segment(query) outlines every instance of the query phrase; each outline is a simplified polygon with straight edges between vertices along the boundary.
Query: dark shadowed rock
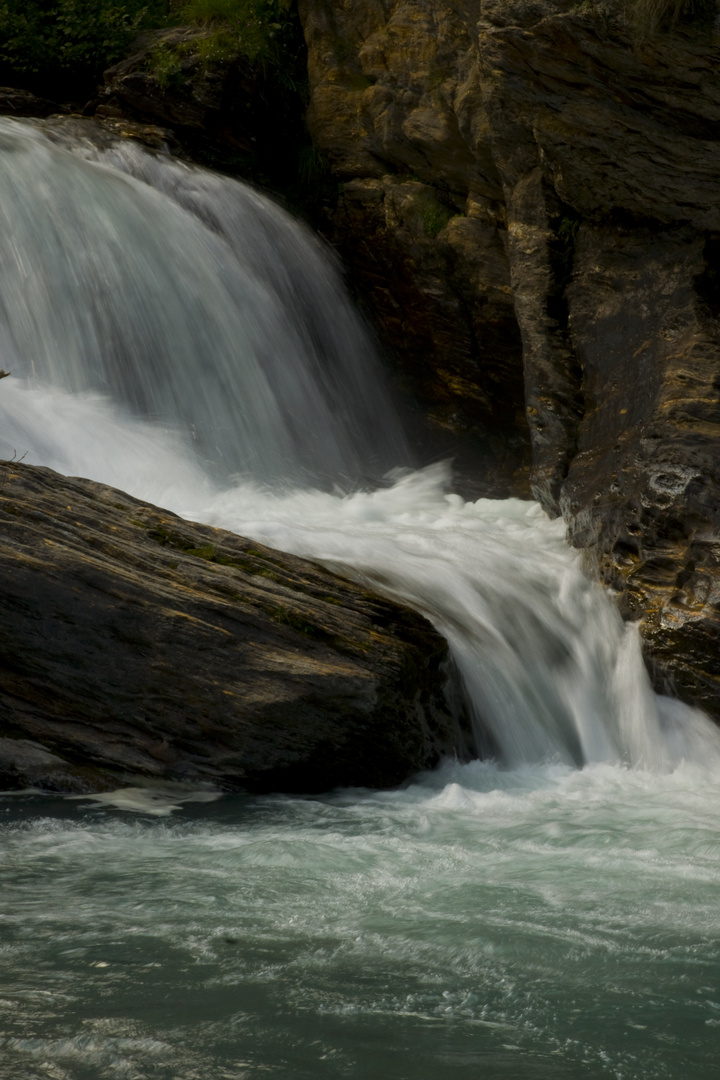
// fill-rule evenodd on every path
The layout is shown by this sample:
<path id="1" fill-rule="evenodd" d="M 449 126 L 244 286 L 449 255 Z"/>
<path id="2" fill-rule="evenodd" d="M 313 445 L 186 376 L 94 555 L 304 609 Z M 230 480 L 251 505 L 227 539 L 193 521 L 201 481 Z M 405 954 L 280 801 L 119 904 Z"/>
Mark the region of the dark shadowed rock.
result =
<path id="1" fill-rule="evenodd" d="M 475 25 L 478 5 L 421 0 L 345 4 L 324 0 L 300 0 L 299 8 L 306 35 L 311 92 L 307 121 L 314 140 L 342 183 L 332 234 L 395 363 L 400 381 L 428 418 L 430 430 L 446 433 L 449 450 L 473 442 L 481 459 L 475 462 L 476 484 L 487 494 L 527 493 L 528 435 L 525 415 L 521 339 L 513 305 L 503 189 L 493 157 L 478 64 Z"/>
<path id="2" fill-rule="evenodd" d="M 69 112 L 69 107 L 37 96 L 26 90 L 8 87 L 0 87 L 0 115 L 13 116 L 20 118 L 26 118 L 35 117 L 42 118 L 55 114 Z"/>
<path id="3" fill-rule="evenodd" d="M 86 791 L 115 786 L 133 776 L 212 783 L 231 790 L 321 791 L 337 785 L 392 786 L 458 748 L 463 740 L 444 697 L 446 645 L 423 618 L 303 560 L 279 553 L 224 531 L 192 524 L 108 487 L 20 464 L 0 465 L 0 555 L 3 581 L 0 602 L 0 782 L 8 786 L 37 785 L 47 789 Z"/>
<path id="4" fill-rule="evenodd" d="M 339 241 L 366 283 L 383 329 L 412 370 L 417 393 L 432 416 L 481 432 L 499 417 L 509 443 L 511 403 L 522 395 L 532 444 L 532 491 L 551 514 L 564 514 L 573 543 L 587 551 L 589 564 L 616 593 L 625 616 L 639 618 L 656 684 L 720 715 L 720 274 L 720 33 L 709 4 L 688 8 L 693 21 L 651 35 L 639 35 L 620 0 L 579 5 L 571 0 L 364 0 L 352 6 L 331 0 L 300 0 L 309 50 L 312 96 L 308 123 L 345 185 L 336 218 Z M 408 228 L 409 193 L 421 190 L 446 207 L 447 221 L 439 231 Z M 502 290 L 509 286 L 514 308 L 502 307 Z"/>
<path id="5" fill-rule="evenodd" d="M 228 119 L 226 113 L 232 106 L 231 97 L 240 98 L 240 86 L 230 86 L 227 65 L 202 63 L 198 48 L 212 33 L 212 29 L 183 26 L 146 33 L 139 38 L 129 56 L 105 72 L 103 91 L 97 109 L 101 115 L 122 117 L 128 107 L 137 115 L 160 122 L 172 128 L 193 129 L 211 137 L 214 129 Z M 173 66 L 168 75 L 158 69 L 158 61 L 164 58 Z M 235 100 L 235 108 L 243 108 L 245 101 Z M 249 149 L 249 134 L 245 140 Z"/>
<path id="6" fill-rule="evenodd" d="M 311 211 L 320 196 L 314 181 L 304 173 L 311 173 L 314 157 L 303 119 L 305 103 L 300 84 L 304 79 L 302 32 L 292 11 L 288 11 L 281 36 L 293 38 L 274 61 L 251 60 L 232 44 L 232 33 L 224 45 L 217 38 L 218 27 L 214 24 L 172 27 L 145 33 L 137 39 L 127 57 L 104 73 L 104 84 L 86 110 L 98 120 L 154 126 L 172 132 L 176 150 L 199 163 L 248 179 Z"/>
<path id="7" fill-rule="evenodd" d="M 551 513 L 563 512 L 572 542 L 588 551 L 589 562 L 616 594 L 625 617 L 639 619 L 656 685 L 720 715 L 718 569 L 720 562 L 720 285 L 717 235 L 720 228 L 720 35 L 708 22 L 641 40 L 628 24 L 619 6 L 550 14 L 531 25 L 498 24 L 480 33 L 480 57 L 495 158 L 506 192 L 513 286 L 523 341 L 528 413 L 534 448 L 534 491 Z"/>

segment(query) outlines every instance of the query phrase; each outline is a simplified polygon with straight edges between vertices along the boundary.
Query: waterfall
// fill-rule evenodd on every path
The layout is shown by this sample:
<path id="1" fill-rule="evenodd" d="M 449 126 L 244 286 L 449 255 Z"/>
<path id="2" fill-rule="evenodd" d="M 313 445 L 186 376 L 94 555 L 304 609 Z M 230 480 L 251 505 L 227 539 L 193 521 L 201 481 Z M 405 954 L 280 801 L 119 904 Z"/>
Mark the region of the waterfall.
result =
<path id="1" fill-rule="evenodd" d="M 270 483 L 352 481 L 409 461 L 407 451 L 369 339 L 327 257 L 312 234 L 271 201 L 246 186 L 147 151 L 127 139 L 97 145 L 72 126 L 34 125 L 0 119 L 0 226 L 5 241 L 0 248 L 0 350 L 5 368 L 17 375 L 74 392 L 103 392 L 139 415 L 192 435 L 199 458 L 221 476 L 239 475 Z"/>
<path id="2" fill-rule="evenodd" d="M 564 541 L 561 522 L 550 522 L 536 505 L 515 500 L 466 502 L 449 490 L 449 469 L 441 464 L 412 472 L 403 436 L 368 335 L 343 290 L 336 270 L 317 241 L 274 203 L 246 186 L 116 139 L 90 140 L 74 125 L 30 124 L 0 121 L 0 215 L 5 241 L 0 248 L 0 365 L 14 374 L 0 385 L 0 457 L 27 455 L 25 460 L 110 483 L 194 519 L 222 526 L 340 570 L 423 612 L 447 638 L 465 689 L 478 739 L 511 767 L 547 760 L 579 766 L 594 761 L 668 769 L 681 759 L 720 761 L 720 735 L 700 713 L 652 694 L 635 629 L 625 627 L 603 592 L 586 578 Z M 382 485 L 366 484 L 392 469 Z"/>

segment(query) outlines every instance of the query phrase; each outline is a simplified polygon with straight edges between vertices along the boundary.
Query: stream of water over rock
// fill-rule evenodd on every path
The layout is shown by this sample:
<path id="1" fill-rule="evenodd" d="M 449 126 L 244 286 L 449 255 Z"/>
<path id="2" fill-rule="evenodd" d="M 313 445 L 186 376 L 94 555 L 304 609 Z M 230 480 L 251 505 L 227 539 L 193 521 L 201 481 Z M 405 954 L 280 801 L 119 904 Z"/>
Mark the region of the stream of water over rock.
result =
<path id="1" fill-rule="evenodd" d="M 566 1077 L 669 1078 L 714 1076 L 720 1035 L 720 735 L 701 714 L 651 692 L 637 640 L 564 543 L 562 526 L 520 500 L 467 502 L 451 492 L 447 465 L 414 468 L 369 339 L 318 242 L 272 202 L 246 187 L 119 140 L 87 138 L 75 123 L 0 125 L 0 365 L 14 374 L 0 384 L 0 454 L 103 481 L 181 513 L 336 567 L 423 611 L 448 639 L 464 684 L 479 741 L 495 746 L 497 760 L 445 766 L 396 793 L 338 792 L 323 798 L 225 798 L 179 790 L 122 792 L 88 802 L 25 794 L 0 801 L 4 898 L 0 902 L 0 1078 L 306 1078 Z"/>

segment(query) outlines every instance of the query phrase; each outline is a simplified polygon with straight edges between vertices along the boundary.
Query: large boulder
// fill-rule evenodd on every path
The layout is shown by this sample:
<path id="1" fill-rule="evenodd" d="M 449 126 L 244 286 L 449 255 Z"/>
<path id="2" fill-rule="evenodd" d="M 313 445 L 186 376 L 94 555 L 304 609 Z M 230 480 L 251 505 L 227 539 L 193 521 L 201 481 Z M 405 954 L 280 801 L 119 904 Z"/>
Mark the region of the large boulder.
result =
<path id="1" fill-rule="evenodd" d="M 447 648 L 425 619 L 305 560 L 285 555 L 225 531 L 191 523 L 106 486 L 17 463 L 0 463 L 0 785 L 83 791 L 114 787 L 138 778 L 214 784 L 225 790 L 318 792 L 338 785 L 393 786 L 449 753 L 464 752 L 464 739 L 445 697 Z"/>

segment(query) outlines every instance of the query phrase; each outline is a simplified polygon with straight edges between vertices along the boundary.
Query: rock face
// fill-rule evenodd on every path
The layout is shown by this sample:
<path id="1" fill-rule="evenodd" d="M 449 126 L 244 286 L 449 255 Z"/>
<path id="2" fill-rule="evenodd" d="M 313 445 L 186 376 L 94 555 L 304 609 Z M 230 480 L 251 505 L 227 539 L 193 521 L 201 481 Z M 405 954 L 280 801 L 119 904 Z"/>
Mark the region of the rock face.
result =
<path id="1" fill-rule="evenodd" d="M 226 790 L 324 791 L 336 785 L 391 786 L 464 746 L 464 738 L 444 698 L 446 645 L 424 619 L 308 562 L 279 553 L 220 530 L 189 523 L 111 488 L 20 464 L 0 463 L 0 546 L 3 582 L 0 598 L 0 787 L 36 785 L 53 790 L 88 791 L 114 787 L 135 777 L 215 784 Z"/>
<path id="2" fill-rule="evenodd" d="M 627 617 L 639 618 L 657 684 L 720 715 L 720 320 L 720 34 L 703 6 L 703 19 L 648 37 L 637 34 L 620 3 L 577 4 L 570 0 L 367 0 L 300 0 L 309 50 L 312 93 L 309 121 L 314 138 L 345 185 L 336 217 L 337 239 L 364 280 L 384 331 L 440 422 L 516 433 L 509 419 L 524 407 L 532 442 L 532 490 L 551 514 L 564 514 L 572 540 L 613 591 Z"/>
<path id="3" fill-rule="evenodd" d="M 25 90 L 7 87 L 0 87 L 0 115 L 14 116 L 19 118 L 32 117 L 46 117 L 53 114 L 67 112 L 68 108 L 35 95 Z"/>
<path id="4" fill-rule="evenodd" d="M 107 70 L 97 98 L 87 104 L 85 111 L 100 120 L 128 121 L 156 126 L 173 132 L 174 147 L 196 162 L 255 182 L 310 212 L 322 194 L 313 171 L 313 153 L 303 120 L 305 102 L 297 84 L 304 74 L 302 33 L 295 19 L 297 46 L 286 50 L 282 64 L 264 64 L 215 45 L 213 24 L 172 27 L 140 35 L 127 58 Z"/>
<path id="5" fill-rule="evenodd" d="M 492 155 L 488 120 L 483 104 L 477 42 L 478 5 L 423 0 L 347 3 L 331 0 L 299 0 L 308 49 L 311 98 L 307 119 L 313 138 L 343 184 L 334 221 L 334 239 L 359 282 L 385 343 L 391 347 L 402 380 L 435 427 L 472 440 L 485 459 L 475 467 L 483 472 L 487 493 L 527 492 L 528 432 L 524 406 L 522 342 L 514 309 L 502 182 Z"/>

